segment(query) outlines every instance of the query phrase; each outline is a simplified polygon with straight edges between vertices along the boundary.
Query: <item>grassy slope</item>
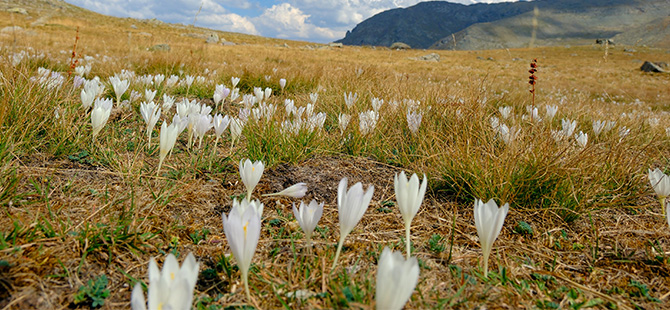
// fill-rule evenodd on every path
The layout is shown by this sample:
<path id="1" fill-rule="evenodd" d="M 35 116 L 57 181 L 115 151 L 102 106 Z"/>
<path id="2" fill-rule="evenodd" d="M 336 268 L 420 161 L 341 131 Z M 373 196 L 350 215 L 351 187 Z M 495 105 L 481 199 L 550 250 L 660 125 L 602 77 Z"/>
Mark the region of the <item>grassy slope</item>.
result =
<path id="1" fill-rule="evenodd" d="M 223 257 L 228 251 L 219 215 L 229 210 L 232 198 L 244 192 L 235 167 L 241 158 L 263 159 L 269 166 L 255 193 L 269 193 L 303 180 L 311 186 L 307 198 L 327 202 L 315 241 L 315 255 L 304 254 L 302 233 L 290 212 L 291 199 L 261 198 L 266 207 L 263 231 L 251 275 L 252 294 L 261 308 L 305 308 L 368 307 L 373 304 L 375 265 L 384 245 L 404 250 L 401 215 L 394 206 L 392 175 L 401 169 L 429 174 L 431 190 L 413 224 L 412 246 L 421 263 L 421 277 L 408 309 L 486 306 L 490 308 L 578 308 L 581 302 L 626 309 L 661 307 L 667 298 L 669 262 L 665 252 L 670 245 L 667 224 L 651 194 L 645 175 L 648 166 L 666 167 L 669 150 L 664 125 L 653 127 L 647 119 L 667 117 L 669 76 L 641 74 L 634 59 L 668 59 L 664 51 L 640 48 L 632 57 L 618 48 L 582 47 L 456 52 L 439 52 L 442 61 L 433 63 L 410 60 L 427 52 L 378 50 L 356 47 L 317 49 L 303 48 L 306 44 L 235 34 L 219 34 L 237 46 L 215 46 L 180 34 L 205 31 L 103 16 L 69 7 L 44 20 L 43 25 L 30 25 L 46 13 L 32 9 L 29 16 L 0 12 L 0 26 L 18 25 L 31 32 L 17 40 L 12 34 L 1 37 L 4 58 L 29 47 L 46 56 L 27 59 L 16 67 L 4 61 L 0 108 L 0 204 L 5 216 L 0 219 L 0 286 L 0 306 L 11 308 L 58 308 L 71 305 L 78 288 L 103 273 L 109 278 L 110 295 L 105 301 L 105 308 L 127 308 L 131 287 L 137 280 L 146 281 L 147 261 L 168 252 L 194 253 L 202 265 L 196 295 L 201 305 L 224 306 L 246 303 L 234 261 Z M 187 97 L 208 103 L 216 82 L 230 86 L 230 76 L 240 76 L 244 94 L 253 86 L 273 87 L 280 121 L 285 97 L 304 107 L 311 92 L 320 91 L 316 110 L 327 112 L 326 131 L 309 137 L 284 138 L 269 123 L 248 127 L 241 142 L 231 149 L 227 136 L 215 151 L 210 140 L 203 149 L 187 150 L 183 136 L 161 175 L 155 177 L 158 150 L 147 148 L 137 107 L 116 111 L 98 139 L 92 143 L 88 115 L 79 107 L 79 94 L 68 84 L 59 91 L 48 91 L 28 80 L 40 65 L 66 73 L 77 27 L 79 31 L 77 54 L 96 56 L 91 74 L 103 79 L 126 68 L 140 74 L 199 74 L 211 81 L 191 88 Z M 335 192 L 339 179 L 346 176 L 352 181 L 376 186 L 372 205 L 345 245 L 338 270 L 328 274 L 338 235 Z M 472 198 L 506 200 L 514 205 L 492 254 L 490 278 L 482 277 L 479 247 L 471 211 Z M 337 114 L 367 111 L 371 96 L 392 100 L 420 99 L 425 115 L 419 135 L 410 134 L 404 121 L 404 108 L 382 110 L 382 119 L 375 134 L 361 138 L 355 114 L 343 138 L 337 127 Z M 544 105 L 560 105 L 556 119 L 535 124 L 520 119 L 530 101 L 526 78 L 528 62 L 536 56 L 541 64 L 536 102 L 543 116 Z M 488 120 L 500 106 L 512 106 L 516 117 L 507 122 L 523 128 L 515 144 L 506 147 L 491 129 Z M 578 149 L 571 140 L 556 144 L 549 131 L 560 128 L 560 118 L 574 118 L 591 139 L 586 150 Z M 617 120 L 616 130 L 593 139 L 591 119 Z M 305 288 L 320 295 L 302 302 L 286 297 L 286 293 Z M 358 92 L 358 104 L 351 111 L 343 104 L 342 92 Z M 165 42 L 173 46 L 169 53 L 149 52 L 146 47 Z M 620 141 L 617 131 L 621 125 L 631 129 L 630 135 Z M 187 96 L 184 88 L 160 90 L 179 97 Z M 240 105 L 225 104 L 221 112 L 236 114 Z M 286 77 L 289 87 L 280 93 L 277 79 Z M 520 222 L 530 223 L 533 234 L 524 233 Z M 58 106 L 61 118 L 54 120 L 53 111 Z"/>

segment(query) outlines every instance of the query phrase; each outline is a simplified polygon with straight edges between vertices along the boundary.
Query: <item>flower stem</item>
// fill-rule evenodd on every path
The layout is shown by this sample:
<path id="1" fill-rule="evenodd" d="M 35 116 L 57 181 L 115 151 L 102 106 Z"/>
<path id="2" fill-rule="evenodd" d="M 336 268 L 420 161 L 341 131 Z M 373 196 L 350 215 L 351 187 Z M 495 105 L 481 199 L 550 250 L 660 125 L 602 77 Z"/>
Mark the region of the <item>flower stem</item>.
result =
<path id="1" fill-rule="evenodd" d="M 209 165 L 209 170 L 211 173 L 212 161 L 213 161 L 212 158 L 213 157 L 216 155 L 216 150 L 219 138 L 220 137 L 216 136 L 215 143 L 212 151 L 212 155 L 210 156 Z"/>
<path id="2" fill-rule="evenodd" d="M 410 256 L 410 251 L 411 247 L 410 242 L 410 225 L 406 225 L 405 229 L 406 231 L 406 254 L 408 260 Z"/>
<path id="3" fill-rule="evenodd" d="M 312 252 L 312 243 L 311 236 L 307 236 L 307 250 L 310 255 Z"/>
<path id="4" fill-rule="evenodd" d="M 338 258 L 339 260 L 339 255 L 340 255 L 344 240 L 344 237 L 346 236 L 342 236 L 338 245 L 335 257 L 331 268 L 331 272 L 334 270 L 337 264 Z"/>
<path id="5" fill-rule="evenodd" d="M 243 272 L 243 276 L 242 274 L 245 291 L 247 298 L 248 302 L 250 303 L 252 302 L 250 294 L 250 292 L 248 284 L 248 272 Z"/>
<path id="6" fill-rule="evenodd" d="M 490 253 L 490 251 L 485 251 L 483 252 L 483 256 L 484 262 L 483 260 L 484 277 L 487 277 L 488 271 L 488 264 Z"/>
<path id="7" fill-rule="evenodd" d="M 661 205 L 662 211 L 664 218 L 666 215 L 666 206 L 665 208 L 666 197 L 660 197 L 659 200 Z"/>
<path id="8" fill-rule="evenodd" d="M 164 161 L 164 157 L 162 157 L 161 159 L 160 157 L 159 163 L 156 174 L 157 176 L 161 175 L 159 174 L 163 161 Z"/>

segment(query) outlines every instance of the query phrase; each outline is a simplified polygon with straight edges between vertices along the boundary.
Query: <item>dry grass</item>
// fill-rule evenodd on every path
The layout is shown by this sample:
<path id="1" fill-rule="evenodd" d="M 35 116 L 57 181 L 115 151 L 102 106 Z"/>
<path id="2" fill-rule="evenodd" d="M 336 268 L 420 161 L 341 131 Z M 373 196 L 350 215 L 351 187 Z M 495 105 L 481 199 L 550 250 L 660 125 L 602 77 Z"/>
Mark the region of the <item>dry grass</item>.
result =
<path id="1" fill-rule="evenodd" d="M 148 259 L 172 252 L 182 257 L 192 251 L 202 265 L 196 295 L 197 307 L 214 309 L 247 304 L 222 228 L 221 215 L 244 190 L 236 170 L 240 158 L 263 159 L 268 165 L 256 193 L 273 193 L 297 182 L 308 182 L 310 189 L 304 201 L 314 198 L 327 204 L 315 238 L 315 254 L 304 252 L 302 234 L 291 212 L 292 199 L 261 198 L 265 206 L 262 235 L 249 277 L 257 308 L 373 308 L 377 258 L 384 246 L 404 249 L 402 218 L 394 205 L 392 176 L 401 169 L 429 174 L 430 190 L 412 226 L 412 245 L 421 267 L 420 281 L 406 309 L 476 308 L 664 308 L 670 291 L 669 230 L 646 179 L 647 167 L 667 167 L 670 150 L 665 132 L 670 76 L 640 73 L 638 60 L 667 60 L 666 51 L 639 47 L 634 55 L 627 55 L 620 46 L 609 49 L 606 63 L 603 48 L 587 46 L 463 52 L 438 51 L 440 63 L 412 60 L 429 52 L 420 50 L 400 51 L 362 47 L 336 48 L 219 32 L 236 46 L 210 45 L 182 33 L 208 33 L 204 30 L 106 17 L 66 6 L 52 14 L 48 2 L 36 1 L 28 16 L 0 12 L 0 27 L 19 25 L 27 32 L 2 36 L 0 106 L 0 206 L 5 213 L 0 222 L 0 305 L 4 309 L 33 309 L 88 308 L 73 303 L 75 294 L 86 282 L 103 274 L 110 278 L 104 308 L 128 308 L 131 286 L 146 279 Z M 230 76 L 242 77 L 241 88 L 262 85 L 275 88 L 273 103 L 280 105 L 288 97 L 303 107 L 309 100 L 309 93 L 320 91 L 316 110 L 328 113 L 325 131 L 310 138 L 284 138 L 269 124 L 246 128 L 243 140 L 231 149 L 228 141 L 220 142 L 213 158 L 210 141 L 204 150 L 187 150 L 182 140 L 166 163 L 164 173 L 156 177 L 157 150 L 148 148 L 137 108 L 116 111 L 98 140 L 91 142 L 89 121 L 69 80 L 60 91 L 49 92 L 29 80 L 39 66 L 66 72 L 77 26 L 80 32 L 77 53 L 96 57 L 91 74 L 106 78 L 126 68 L 140 74 L 191 74 L 207 76 L 208 82 L 190 90 L 189 98 L 208 103 L 216 83 L 230 85 Z M 376 187 L 373 201 L 363 219 L 348 238 L 337 271 L 329 273 L 338 235 L 335 188 L 342 177 Z M 509 201 L 513 207 L 495 244 L 488 278 L 483 277 L 471 201 L 475 198 Z M 357 113 L 369 110 L 371 97 L 420 100 L 425 115 L 418 135 L 409 134 L 403 108 L 383 110 L 378 130 L 366 137 L 358 133 Z M 531 58 L 539 58 L 537 106 L 560 105 L 556 119 L 536 124 L 520 119 L 530 101 L 525 73 Z M 516 116 L 508 123 L 524 129 L 515 143 L 507 147 L 496 135 L 488 122 L 500 106 L 511 106 Z M 590 133 L 589 145 L 583 151 L 570 142 L 558 143 L 551 138 L 551 129 L 559 129 L 561 118 L 577 119 L 579 130 Z M 591 136 L 591 120 L 614 120 L 632 130 L 622 141 L 615 130 L 596 139 Z M 45 57 L 30 57 L 14 68 L 7 57 L 29 48 Z M 344 136 L 337 129 L 337 114 L 343 112 L 354 115 Z M 319 295 L 300 302 L 285 295 L 303 288 Z M 351 111 L 343 104 L 343 92 L 358 92 L 358 103 Z M 171 52 L 152 52 L 145 49 L 159 43 L 171 44 Z M 225 104 L 221 112 L 236 115 L 239 105 Z M 289 87 L 279 93 L 278 78 L 287 78 Z M 661 126 L 651 126 L 647 119 L 658 116 Z M 181 98 L 185 89 L 164 90 Z M 59 121 L 52 117 L 56 106 L 62 111 Z M 532 234 L 521 228 L 525 222 L 532 228 Z"/>

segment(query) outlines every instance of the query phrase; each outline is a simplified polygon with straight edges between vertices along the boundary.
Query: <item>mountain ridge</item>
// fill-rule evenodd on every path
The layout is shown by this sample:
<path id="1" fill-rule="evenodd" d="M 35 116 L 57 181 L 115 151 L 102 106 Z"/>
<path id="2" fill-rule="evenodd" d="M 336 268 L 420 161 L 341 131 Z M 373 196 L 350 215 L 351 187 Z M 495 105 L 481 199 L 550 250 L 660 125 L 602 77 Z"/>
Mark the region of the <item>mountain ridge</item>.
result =
<path id="1" fill-rule="evenodd" d="M 336 41 L 347 45 L 365 45 L 388 46 L 395 42 L 403 42 L 415 48 L 446 49 L 460 49 L 464 50 L 498 48 L 507 48 L 528 46 L 531 40 L 533 13 L 535 7 L 539 11 L 536 45 L 557 45 L 569 43 L 580 44 L 591 42 L 596 38 L 610 38 L 658 19 L 670 15 L 670 0 L 593 0 L 589 1 L 571 0 L 536 0 L 490 4 L 483 3 L 468 5 L 457 4 L 444 1 L 421 2 L 411 7 L 394 9 L 379 13 L 360 23 L 343 38 Z M 643 40 L 647 42 L 657 42 L 653 40 Z"/>

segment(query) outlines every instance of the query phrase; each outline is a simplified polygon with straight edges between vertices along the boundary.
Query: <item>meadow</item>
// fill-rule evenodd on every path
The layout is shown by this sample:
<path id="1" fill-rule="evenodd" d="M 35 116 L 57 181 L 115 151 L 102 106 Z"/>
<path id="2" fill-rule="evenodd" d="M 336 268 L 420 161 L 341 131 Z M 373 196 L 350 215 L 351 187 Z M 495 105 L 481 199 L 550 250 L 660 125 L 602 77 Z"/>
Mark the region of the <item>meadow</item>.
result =
<path id="1" fill-rule="evenodd" d="M 41 7 L 29 8 L 29 15 L 0 11 L 0 27 L 19 26 L 23 29 L 0 35 L 0 207 L 0 305 L 1 309 L 129 308 L 133 285 L 148 282 L 148 263 L 153 256 L 160 266 L 170 252 L 181 262 L 192 252 L 200 266 L 193 302 L 194 309 L 374 309 L 377 262 L 384 247 L 403 252 L 407 241 L 394 190 L 394 176 L 402 171 L 428 177 L 427 193 L 411 227 L 411 252 L 420 266 L 418 283 L 404 309 L 586 309 L 664 309 L 670 294 L 670 227 L 647 176 L 650 168 L 670 172 L 670 122 L 670 75 L 643 73 L 638 69 L 644 60 L 668 61 L 669 51 L 654 48 L 592 45 L 480 51 L 431 51 L 349 46 L 342 47 L 216 32 L 235 45 L 207 44 L 204 38 L 212 31 L 195 27 L 107 17 L 65 5 L 54 13 Z M 234 201 L 248 196 L 237 166 L 246 159 L 263 162 L 266 168 L 252 196 L 264 204 L 260 240 L 249 270 L 250 302 L 245 295 L 237 260 L 233 257 L 222 224 L 222 214 L 228 215 Z M 185 130 L 158 171 L 162 123 L 171 123 L 182 100 L 212 107 L 211 113 L 245 120 L 238 138 L 228 128 L 217 138 L 212 128 L 192 145 Z M 375 188 L 370 206 L 344 243 L 337 267 L 331 272 L 339 237 L 337 185 L 343 177 Z M 476 199 L 511 205 L 501 233 L 494 244 L 486 276 L 473 211 Z M 92 109 L 82 106 L 83 81 L 97 78 L 104 89 L 97 97 L 114 101 L 108 121 L 95 136 L 91 123 Z M 291 206 L 314 199 L 325 204 L 309 250 Z M 141 111 L 147 89 L 156 91 L 153 101 L 162 108 L 156 126 L 147 133 Z M 301 181 L 309 187 L 304 198 L 269 196 Z M 114 91 L 110 76 L 129 81 L 129 89 L 121 95 Z M 533 96 L 527 73 L 534 58 L 539 66 Z M 218 84 L 232 91 L 218 103 L 213 99 Z M 438 63 L 416 59 L 432 52 L 440 55 Z M 153 51 L 152 45 L 169 43 L 170 51 Z M 175 104 L 167 108 L 164 95 L 174 97 Z M 357 96 L 353 103 L 344 101 L 349 94 Z M 341 114 L 351 117 L 345 128 Z M 236 87 L 240 97 L 231 99 Z"/>

